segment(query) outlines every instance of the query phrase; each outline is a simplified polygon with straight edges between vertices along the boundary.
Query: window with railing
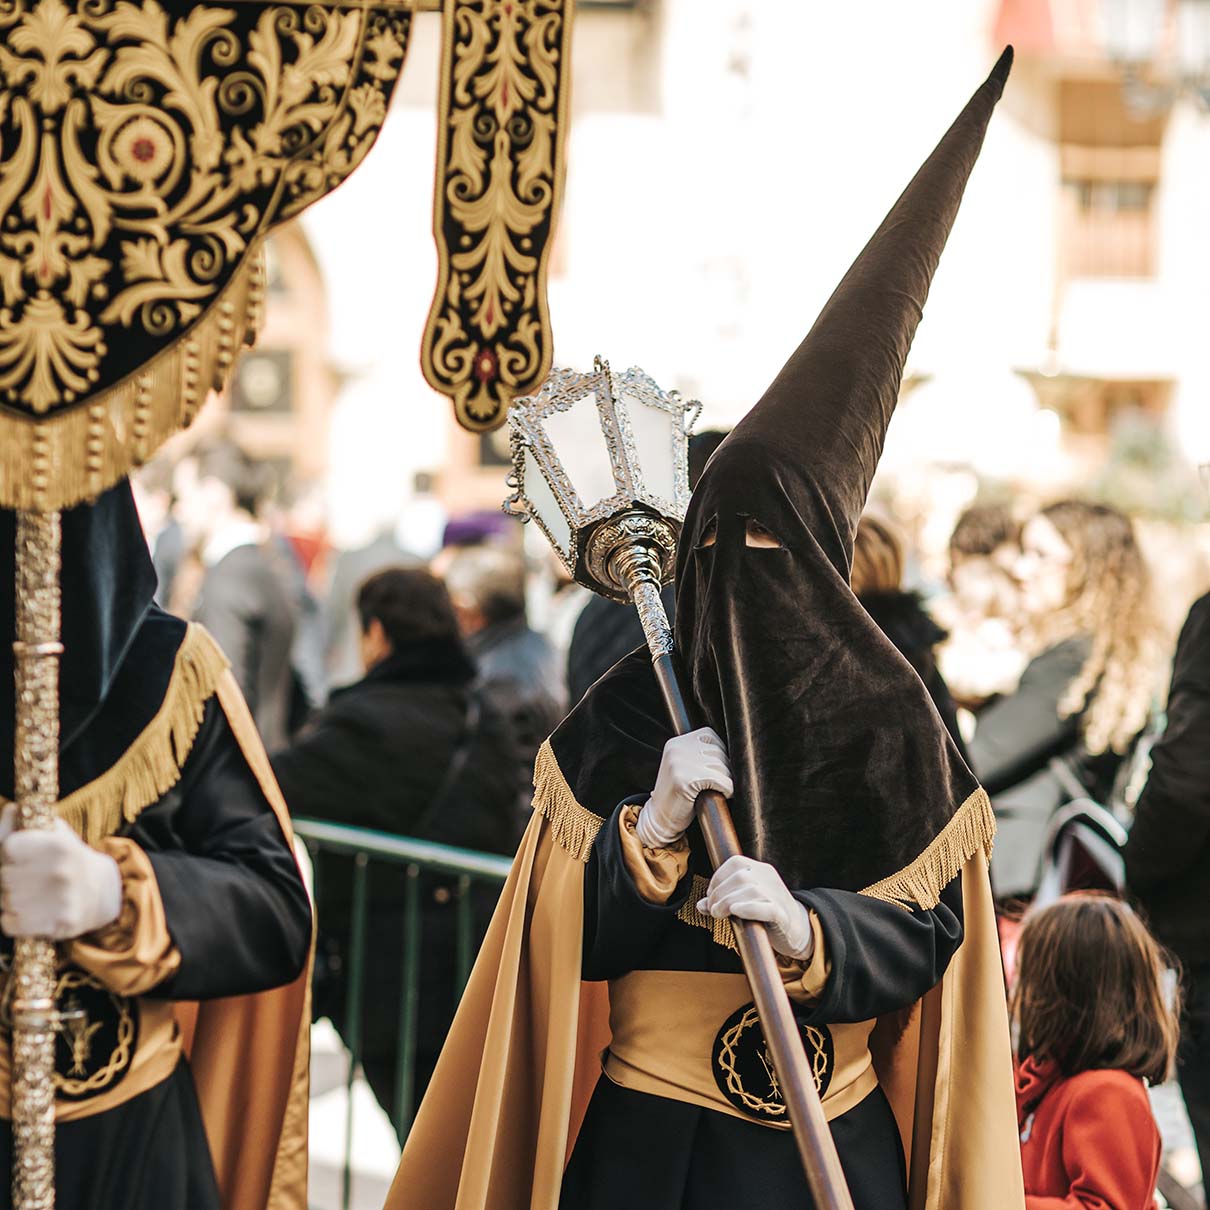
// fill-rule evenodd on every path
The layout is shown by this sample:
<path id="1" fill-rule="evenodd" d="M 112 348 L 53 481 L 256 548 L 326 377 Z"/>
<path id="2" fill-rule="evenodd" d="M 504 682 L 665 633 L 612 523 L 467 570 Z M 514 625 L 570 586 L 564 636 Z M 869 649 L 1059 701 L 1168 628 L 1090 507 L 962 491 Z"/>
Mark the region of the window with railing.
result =
<path id="1" fill-rule="evenodd" d="M 1059 88 L 1058 132 L 1061 156 L 1060 231 L 1062 275 L 1067 278 L 1106 277 L 1140 278 L 1154 275 L 1157 238 L 1157 209 L 1155 202 L 1161 167 L 1160 147 L 1166 121 L 1162 114 L 1141 116 L 1129 110 L 1116 83 L 1100 80 L 1063 80 Z"/>

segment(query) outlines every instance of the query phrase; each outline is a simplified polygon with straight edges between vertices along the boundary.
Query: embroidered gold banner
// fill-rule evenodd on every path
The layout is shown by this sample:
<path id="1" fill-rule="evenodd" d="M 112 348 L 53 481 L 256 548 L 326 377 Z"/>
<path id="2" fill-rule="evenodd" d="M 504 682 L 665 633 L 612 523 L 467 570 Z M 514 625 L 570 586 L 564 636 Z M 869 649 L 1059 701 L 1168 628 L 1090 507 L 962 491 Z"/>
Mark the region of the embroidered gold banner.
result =
<path id="1" fill-rule="evenodd" d="M 446 0 L 433 228 L 439 256 L 439 279 L 422 346 L 422 368 L 430 385 L 452 398 L 460 425 L 477 432 L 499 427 L 513 398 L 536 390 L 549 371 L 553 351 L 545 284 L 553 230 L 562 191 L 570 73 L 570 42 L 574 0 Z"/>
<path id="2" fill-rule="evenodd" d="M 159 3 L 155 0 L 8 0 L 0 6 L 0 506 L 46 510 L 70 506 L 114 483 L 194 415 L 210 389 L 222 386 L 242 342 L 256 332 L 263 295 L 257 248 L 265 233 L 338 185 L 364 159 L 386 115 L 389 96 L 406 54 L 412 12 L 396 3 Z"/>

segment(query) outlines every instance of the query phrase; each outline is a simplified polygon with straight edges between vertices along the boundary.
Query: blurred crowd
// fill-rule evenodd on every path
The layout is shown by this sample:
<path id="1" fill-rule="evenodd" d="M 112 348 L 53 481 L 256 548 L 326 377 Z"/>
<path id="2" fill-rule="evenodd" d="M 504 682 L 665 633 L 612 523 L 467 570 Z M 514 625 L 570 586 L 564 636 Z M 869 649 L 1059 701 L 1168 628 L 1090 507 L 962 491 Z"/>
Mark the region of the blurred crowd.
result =
<path id="1" fill-rule="evenodd" d="M 588 594 L 525 555 L 519 525 L 500 514 L 446 517 L 439 551 L 408 551 L 389 528 L 358 550 L 331 549 L 312 493 L 282 494 L 268 469 L 226 440 L 146 468 L 136 487 L 166 606 L 207 626 L 227 653 L 270 751 L 286 799 L 295 815 L 511 856 L 525 825 L 530 774 L 539 745 L 597 677 L 643 640 L 634 611 Z M 974 504 L 961 514 L 949 538 L 946 577 L 926 595 L 907 584 L 916 558 L 893 519 L 867 512 L 857 533 L 851 585 L 865 608 L 920 676 L 959 748 L 992 798 L 999 825 L 992 872 L 1010 981 L 1024 907 L 1044 905 L 1075 889 L 1099 889 L 1134 899 L 1183 978 L 1185 1009 L 1179 1071 L 1203 1159 L 1210 1164 L 1210 917 L 1204 894 L 1210 862 L 1210 597 L 1195 603 L 1176 651 L 1159 620 L 1155 589 L 1131 519 L 1108 505 L 1068 498 L 1024 513 L 1009 503 Z M 456 1000 L 454 879 L 423 876 L 420 1028 L 415 1087 L 418 1096 L 432 1071 Z M 324 874 L 314 1010 L 348 1031 L 348 957 L 353 871 L 350 859 L 333 857 Z M 366 1077 L 384 1108 L 397 1103 L 399 963 L 378 962 L 368 969 L 361 1051 Z M 388 870 L 370 870 L 370 927 L 376 938 L 403 937 L 403 881 Z M 690 469 L 696 476 L 724 434 L 706 432 L 693 440 Z M 537 579 L 548 583 L 542 626 L 532 625 L 527 608 Z M 494 905 L 479 891 L 474 923 L 481 936 Z"/>

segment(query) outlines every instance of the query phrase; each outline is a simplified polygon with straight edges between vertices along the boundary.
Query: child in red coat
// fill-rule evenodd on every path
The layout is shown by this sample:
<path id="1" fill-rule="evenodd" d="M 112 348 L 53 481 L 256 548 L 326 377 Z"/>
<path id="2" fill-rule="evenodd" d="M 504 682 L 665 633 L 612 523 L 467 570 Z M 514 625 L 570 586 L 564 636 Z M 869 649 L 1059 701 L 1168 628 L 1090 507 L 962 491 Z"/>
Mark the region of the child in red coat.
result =
<path id="1" fill-rule="evenodd" d="M 1100 894 L 1070 895 L 1028 917 L 1020 936 L 1013 1013 L 1018 1032 L 1017 1100 L 1027 1210 L 1152 1210 L 1161 1154 L 1161 1139 L 1152 1114 L 1146 1084 L 1163 1081 L 1170 1072 L 1178 1038 L 1177 1011 L 1163 985 L 1165 963 L 1160 948 L 1132 910 L 1122 901 Z"/>

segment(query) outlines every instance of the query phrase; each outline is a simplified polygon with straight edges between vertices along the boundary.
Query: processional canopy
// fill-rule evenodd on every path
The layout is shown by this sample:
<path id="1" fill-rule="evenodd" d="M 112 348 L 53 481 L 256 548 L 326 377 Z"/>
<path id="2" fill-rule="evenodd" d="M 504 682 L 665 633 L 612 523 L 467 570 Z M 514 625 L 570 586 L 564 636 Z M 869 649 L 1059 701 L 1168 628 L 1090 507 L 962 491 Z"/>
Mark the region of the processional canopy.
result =
<path id="1" fill-rule="evenodd" d="M 255 335 L 263 303 L 264 275 L 260 245 L 265 233 L 335 187 L 361 162 L 378 132 L 406 53 L 411 11 L 393 5 L 237 3 L 220 5 L 121 0 L 9 0 L 0 23 L 0 506 L 44 510 L 68 507 L 109 487 L 192 418 L 210 390 L 222 388 L 241 346 Z"/>

